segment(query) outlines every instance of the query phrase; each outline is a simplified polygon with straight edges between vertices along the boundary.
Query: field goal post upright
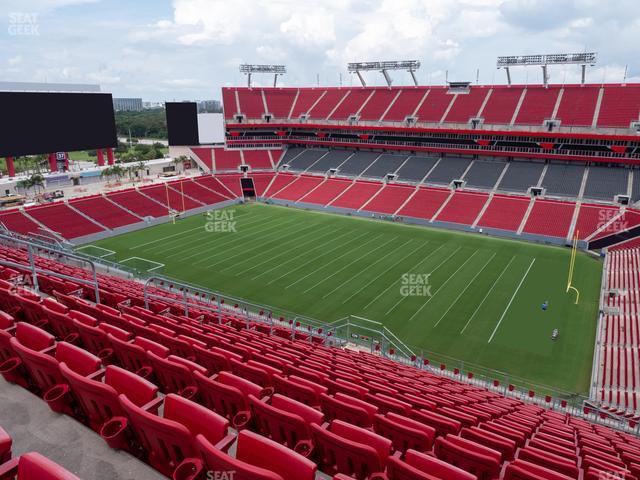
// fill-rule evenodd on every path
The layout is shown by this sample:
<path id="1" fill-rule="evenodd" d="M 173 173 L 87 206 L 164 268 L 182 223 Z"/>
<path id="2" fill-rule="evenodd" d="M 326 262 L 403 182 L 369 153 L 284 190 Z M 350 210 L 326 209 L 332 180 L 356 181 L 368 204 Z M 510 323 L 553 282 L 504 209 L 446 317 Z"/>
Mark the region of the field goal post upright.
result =
<path id="1" fill-rule="evenodd" d="M 575 304 L 579 303 L 580 292 L 573 284 L 573 278 L 575 263 L 577 252 L 577 248 L 579 236 L 579 232 L 576 232 L 573 239 L 572 243 L 568 274 L 566 293 L 569 293 L 570 290 L 572 290 L 576 293 L 576 297 Z"/>

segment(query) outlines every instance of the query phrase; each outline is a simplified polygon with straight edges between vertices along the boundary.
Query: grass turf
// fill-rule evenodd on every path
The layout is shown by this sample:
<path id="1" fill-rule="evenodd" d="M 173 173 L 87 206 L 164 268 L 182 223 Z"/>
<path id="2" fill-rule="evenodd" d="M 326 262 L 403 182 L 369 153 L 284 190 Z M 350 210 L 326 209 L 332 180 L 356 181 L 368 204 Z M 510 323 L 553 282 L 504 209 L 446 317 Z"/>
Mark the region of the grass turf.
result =
<path id="1" fill-rule="evenodd" d="M 570 249 L 447 231 L 258 204 L 232 207 L 235 225 L 221 213 L 210 219 L 200 215 L 95 242 L 96 246 L 116 251 L 119 261 L 136 256 L 165 264 L 165 275 L 258 303 L 264 303 L 329 322 L 353 314 L 380 321 L 410 346 L 458 358 L 468 364 L 499 370 L 528 381 L 586 395 L 591 373 L 602 265 L 599 260 L 581 253 L 576 260 L 574 283 L 580 292 L 580 304 L 574 305 L 575 295 L 565 293 Z M 403 274 L 429 274 L 428 288 L 406 288 Z M 420 277 L 408 279 L 412 286 L 421 287 Z M 550 339 L 554 327 L 561 333 L 556 341 Z M 432 353 L 424 355 L 436 362 L 444 361 Z M 545 300 L 550 303 L 547 312 L 540 307 Z"/>

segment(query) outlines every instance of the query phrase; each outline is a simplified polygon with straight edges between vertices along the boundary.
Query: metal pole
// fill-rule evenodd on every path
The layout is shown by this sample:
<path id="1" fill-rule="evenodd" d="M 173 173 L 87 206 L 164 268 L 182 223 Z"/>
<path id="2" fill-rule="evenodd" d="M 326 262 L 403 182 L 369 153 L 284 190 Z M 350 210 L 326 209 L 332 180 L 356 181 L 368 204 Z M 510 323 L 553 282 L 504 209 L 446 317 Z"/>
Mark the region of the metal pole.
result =
<path id="1" fill-rule="evenodd" d="M 359 78 L 360 81 L 363 87 L 365 87 L 367 86 L 365 81 L 360 71 L 358 70 L 357 69 L 356 73 Z"/>
<path id="2" fill-rule="evenodd" d="M 391 87 L 392 83 L 392 80 L 388 73 L 389 72 L 385 69 L 382 69 L 381 72 L 383 75 L 385 79 L 388 86 L 389 87 Z"/>
<path id="3" fill-rule="evenodd" d="M 416 77 L 415 72 L 414 70 L 409 70 L 409 72 L 411 75 L 415 86 L 418 86 L 418 82 Z"/>
<path id="4" fill-rule="evenodd" d="M 34 260 L 34 256 L 32 248 L 34 248 L 30 245 L 28 245 L 28 257 L 32 273 L 33 288 L 37 294 L 39 291 L 38 281 L 35 262 Z"/>
<path id="5" fill-rule="evenodd" d="M 581 80 L 581 84 L 583 85 L 585 84 L 586 70 L 586 64 L 583 64 L 581 67 L 582 75 Z"/>

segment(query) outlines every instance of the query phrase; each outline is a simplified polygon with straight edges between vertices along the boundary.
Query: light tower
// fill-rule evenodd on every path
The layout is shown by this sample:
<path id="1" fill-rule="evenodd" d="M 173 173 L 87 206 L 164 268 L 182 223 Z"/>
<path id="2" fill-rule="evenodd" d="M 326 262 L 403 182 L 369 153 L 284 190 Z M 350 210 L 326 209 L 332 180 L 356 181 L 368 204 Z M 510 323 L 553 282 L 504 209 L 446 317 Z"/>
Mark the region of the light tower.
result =
<path id="1" fill-rule="evenodd" d="M 407 70 L 411 75 L 415 85 L 418 85 L 417 79 L 415 73 L 420 67 L 420 62 L 416 60 L 405 60 L 403 61 L 384 61 L 368 62 L 348 63 L 348 69 L 349 73 L 355 73 L 358 77 L 363 87 L 366 87 L 366 83 L 361 73 L 363 71 L 378 71 L 382 73 L 388 86 L 392 86 L 392 80 L 389 74 L 389 70 Z"/>
<path id="2" fill-rule="evenodd" d="M 255 73 L 268 73 L 274 75 L 274 84 L 273 82 L 274 89 L 277 85 L 277 81 L 278 75 L 284 75 L 286 72 L 286 65 L 273 65 L 241 64 L 239 68 L 240 72 L 247 75 L 248 83 L 248 87 L 251 88 L 252 74 Z"/>
<path id="3" fill-rule="evenodd" d="M 555 65 L 580 65 L 582 70 L 581 83 L 584 85 L 586 77 L 586 65 L 593 66 L 597 63 L 597 52 L 586 52 L 584 53 L 555 54 L 537 55 L 507 56 L 500 56 L 497 60 L 497 69 L 504 68 L 506 72 L 508 84 L 511 85 L 510 67 L 519 66 L 541 66 L 543 74 L 543 83 L 546 88 L 548 84 L 549 77 L 548 72 L 548 66 Z"/>

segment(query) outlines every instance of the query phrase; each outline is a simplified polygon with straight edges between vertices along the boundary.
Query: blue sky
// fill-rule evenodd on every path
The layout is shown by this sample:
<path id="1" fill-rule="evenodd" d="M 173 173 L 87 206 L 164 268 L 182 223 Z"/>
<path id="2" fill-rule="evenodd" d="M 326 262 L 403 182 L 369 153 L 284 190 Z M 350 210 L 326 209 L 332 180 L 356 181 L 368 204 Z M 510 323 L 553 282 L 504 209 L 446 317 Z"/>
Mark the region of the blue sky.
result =
<path id="1" fill-rule="evenodd" d="M 621 82 L 626 64 L 629 69 L 628 81 L 640 81 L 640 46 L 637 41 L 640 24 L 640 8 L 635 0 L 197 0 L 2 0 L 0 10 L 0 80 L 98 83 L 116 96 L 139 96 L 146 100 L 219 99 L 221 85 L 243 85 L 246 80 L 238 71 L 239 63 L 284 63 L 289 68 L 282 85 L 301 86 L 315 85 L 319 75 L 321 85 L 355 84 L 356 79 L 345 71 L 347 61 L 418 59 L 423 63 L 418 77 L 421 84 L 443 84 L 447 71 L 450 80 L 475 81 L 478 68 L 481 83 L 505 83 L 504 72 L 495 70 L 496 55 L 599 51 L 599 65 L 589 70 L 589 82 Z M 552 83 L 575 82 L 579 77 L 578 67 L 551 69 Z M 513 71 L 514 82 L 540 83 L 541 75 L 537 67 Z M 395 84 L 410 83 L 406 73 L 395 74 Z M 370 84 L 382 84 L 382 77 L 372 73 L 366 78 Z M 271 78 L 256 78 L 257 83 L 270 84 Z"/>

